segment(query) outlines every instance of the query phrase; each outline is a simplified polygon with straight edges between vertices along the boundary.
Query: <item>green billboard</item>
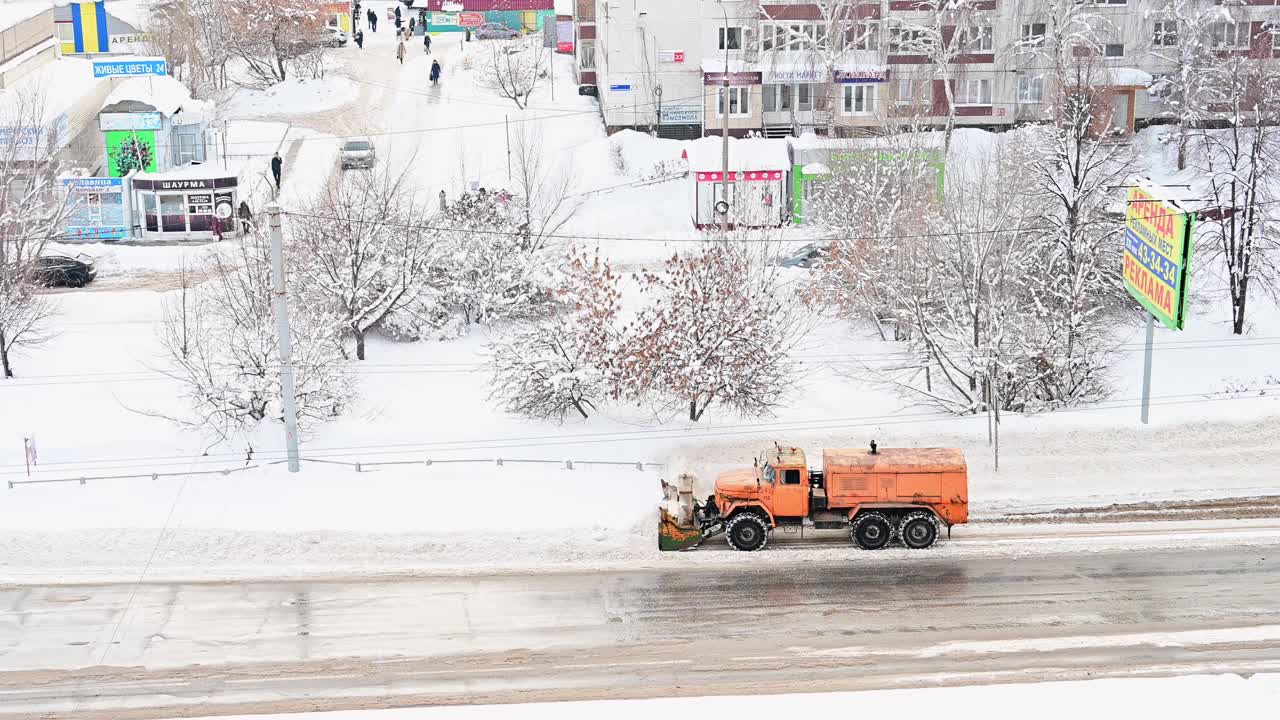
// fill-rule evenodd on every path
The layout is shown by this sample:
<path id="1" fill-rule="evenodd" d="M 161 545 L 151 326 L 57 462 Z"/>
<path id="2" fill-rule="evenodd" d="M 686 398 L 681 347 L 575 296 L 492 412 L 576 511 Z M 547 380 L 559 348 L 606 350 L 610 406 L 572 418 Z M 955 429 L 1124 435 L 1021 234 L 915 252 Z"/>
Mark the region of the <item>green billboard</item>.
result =
<path id="1" fill-rule="evenodd" d="M 156 130 L 117 130 L 104 132 L 105 136 L 109 177 L 122 177 L 134 170 L 142 172 L 156 172 L 157 165 Z"/>

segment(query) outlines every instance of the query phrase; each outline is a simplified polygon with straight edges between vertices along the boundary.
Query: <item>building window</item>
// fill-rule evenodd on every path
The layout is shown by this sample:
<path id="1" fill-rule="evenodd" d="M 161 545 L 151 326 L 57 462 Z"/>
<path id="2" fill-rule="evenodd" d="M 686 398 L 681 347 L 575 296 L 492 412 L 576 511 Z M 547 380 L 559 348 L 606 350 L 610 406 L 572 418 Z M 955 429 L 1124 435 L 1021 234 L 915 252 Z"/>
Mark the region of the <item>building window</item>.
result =
<path id="1" fill-rule="evenodd" d="M 1211 25 L 1211 38 L 1214 47 L 1245 49 L 1249 47 L 1249 23 L 1219 22 Z"/>
<path id="2" fill-rule="evenodd" d="M 593 41 L 580 41 L 578 48 L 578 58 L 580 70 L 595 70 L 595 45 Z"/>
<path id="3" fill-rule="evenodd" d="M 204 148 L 197 135 L 188 133 L 181 134 L 174 132 L 173 137 L 175 150 L 173 159 L 175 165 L 184 165 L 194 161 L 204 161 Z"/>
<path id="4" fill-rule="evenodd" d="M 875 105 L 875 84 L 843 84 L 842 89 L 842 101 L 843 115 L 864 115 L 874 113 Z"/>
<path id="5" fill-rule="evenodd" d="M 957 81 L 956 105 L 991 105 L 991 81 L 987 79 L 967 79 Z"/>
<path id="6" fill-rule="evenodd" d="M 785 112 L 793 110 L 804 112 L 813 111 L 813 85 L 809 83 L 799 83 L 797 84 L 766 84 L 762 86 L 762 103 L 764 112 Z"/>
<path id="7" fill-rule="evenodd" d="M 1102 5 L 1124 6 L 1128 4 L 1128 0 L 1088 0 L 1089 4 Z M 1076 0 L 1077 4 L 1082 4 L 1086 2 L 1086 0 Z"/>
<path id="8" fill-rule="evenodd" d="M 750 94 L 750 87 L 740 86 L 727 88 L 729 96 L 729 116 L 734 117 L 748 116 L 751 114 L 749 98 Z M 717 117 L 723 117 L 725 113 L 725 88 L 721 88 L 718 93 L 717 106 Z"/>
<path id="9" fill-rule="evenodd" d="M 74 25 L 69 22 L 56 22 L 57 36 L 60 44 L 68 45 L 74 45 L 75 40 L 74 29 Z"/>
<path id="10" fill-rule="evenodd" d="M 1153 26 L 1153 45 L 1159 47 L 1177 46 L 1177 23 L 1173 21 L 1156 21 Z"/>
<path id="11" fill-rule="evenodd" d="M 900 27 L 893 27 L 889 29 L 888 50 L 889 54 L 927 54 L 923 46 L 925 42 L 923 31 Z"/>
<path id="12" fill-rule="evenodd" d="M 914 105 L 927 104 L 931 99 L 930 84 L 928 80 L 900 78 L 896 82 L 896 103 L 900 105 Z"/>
<path id="13" fill-rule="evenodd" d="M 1046 32 L 1046 23 L 1024 23 L 1021 25 L 1020 36 L 1021 41 L 1026 44 L 1043 44 Z"/>
<path id="14" fill-rule="evenodd" d="M 1017 79 L 1017 103 L 1039 103 L 1043 102 L 1044 90 L 1044 78 L 1039 76 L 1034 76 L 1020 75 Z"/>
<path id="15" fill-rule="evenodd" d="M 1124 50 L 1124 45 L 1121 43 L 1108 43 L 1103 46 L 1103 55 L 1107 58 L 1123 58 L 1125 53 Z"/>
<path id="16" fill-rule="evenodd" d="M 1147 91 L 1149 97 L 1154 100 L 1158 100 L 1162 101 L 1168 94 L 1171 88 L 1171 84 L 1167 74 L 1152 74 L 1152 82 Z"/>
<path id="17" fill-rule="evenodd" d="M 743 27 L 720 27 L 718 30 L 718 50 L 742 50 Z"/>
<path id="18" fill-rule="evenodd" d="M 976 52 L 991 51 L 993 47 L 993 30 L 991 26 L 972 26 L 959 30 L 957 39 L 963 51 L 968 52 Z"/>
<path id="19" fill-rule="evenodd" d="M 873 20 L 867 20 L 852 24 L 846 30 L 846 45 L 848 49 L 863 50 L 879 50 L 880 22 Z"/>
<path id="20" fill-rule="evenodd" d="M 816 48 L 825 49 L 827 45 L 827 25 L 822 23 L 788 24 L 762 23 L 760 27 L 761 39 L 761 49 L 766 50 L 808 50 Z"/>

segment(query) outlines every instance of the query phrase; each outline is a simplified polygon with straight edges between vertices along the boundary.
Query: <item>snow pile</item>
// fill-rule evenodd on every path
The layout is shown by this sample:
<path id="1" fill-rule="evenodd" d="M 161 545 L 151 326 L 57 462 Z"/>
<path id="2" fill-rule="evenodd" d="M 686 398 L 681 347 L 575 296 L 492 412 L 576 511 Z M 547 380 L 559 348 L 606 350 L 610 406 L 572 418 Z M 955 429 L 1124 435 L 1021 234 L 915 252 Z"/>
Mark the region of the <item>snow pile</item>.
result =
<path id="1" fill-rule="evenodd" d="M 790 170 L 790 158 L 787 141 L 782 139 L 746 138 L 731 138 L 729 142 L 729 167 L 731 171 Z M 705 137 L 687 143 L 689 166 L 693 171 L 719 171 L 723 164 L 723 139 L 714 137 Z"/>
<path id="2" fill-rule="evenodd" d="M 156 109 L 167 117 L 172 116 L 180 110 L 193 115 L 202 112 L 206 103 L 193 100 L 187 87 L 170 75 L 155 77 L 135 77 L 124 80 L 111 92 L 101 106 L 102 110 L 121 102 L 135 102 L 144 104 Z"/>

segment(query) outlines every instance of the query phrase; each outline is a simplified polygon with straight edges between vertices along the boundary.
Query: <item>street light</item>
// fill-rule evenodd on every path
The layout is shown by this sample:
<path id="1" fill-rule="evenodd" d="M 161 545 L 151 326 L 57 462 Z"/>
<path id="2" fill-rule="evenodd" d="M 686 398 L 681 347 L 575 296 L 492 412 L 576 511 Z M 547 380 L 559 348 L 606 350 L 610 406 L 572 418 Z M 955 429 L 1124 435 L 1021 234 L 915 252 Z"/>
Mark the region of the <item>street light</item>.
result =
<path id="1" fill-rule="evenodd" d="M 720 6 L 724 19 L 721 41 L 724 47 L 724 63 L 721 96 L 723 104 L 722 117 L 722 199 L 725 204 L 721 217 L 722 239 L 727 240 L 729 217 L 728 209 L 729 205 L 729 114 L 730 108 L 729 87 L 729 23 L 725 6 L 723 0 L 716 0 L 716 4 Z"/>

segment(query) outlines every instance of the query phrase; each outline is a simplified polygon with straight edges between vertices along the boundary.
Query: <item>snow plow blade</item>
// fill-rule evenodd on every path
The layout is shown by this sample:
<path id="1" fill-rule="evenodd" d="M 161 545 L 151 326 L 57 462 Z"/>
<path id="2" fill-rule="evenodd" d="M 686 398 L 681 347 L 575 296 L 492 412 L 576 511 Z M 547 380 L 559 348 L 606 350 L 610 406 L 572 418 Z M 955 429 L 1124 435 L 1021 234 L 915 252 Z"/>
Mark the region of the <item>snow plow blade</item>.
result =
<path id="1" fill-rule="evenodd" d="M 675 518 L 664 508 L 660 510 L 658 546 L 661 551 L 680 551 L 696 546 L 704 540 L 704 534 L 696 527 L 685 528 L 678 525 Z"/>
<path id="2" fill-rule="evenodd" d="M 662 484 L 664 504 L 660 509 L 659 524 L 659 549 L 665 551 L 680 551 L 693 548 L 722 531 L 724 527 L 719 523 L 704 522 L 705 518 L 699 517 L 696 504 L 693 499 L 694 476 L 687 474 L 681 474 L 676 485 L 670 485 L 663 479 Z"/>

